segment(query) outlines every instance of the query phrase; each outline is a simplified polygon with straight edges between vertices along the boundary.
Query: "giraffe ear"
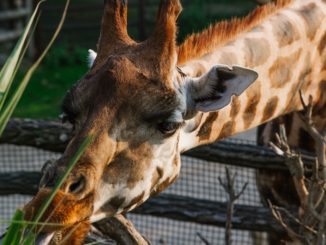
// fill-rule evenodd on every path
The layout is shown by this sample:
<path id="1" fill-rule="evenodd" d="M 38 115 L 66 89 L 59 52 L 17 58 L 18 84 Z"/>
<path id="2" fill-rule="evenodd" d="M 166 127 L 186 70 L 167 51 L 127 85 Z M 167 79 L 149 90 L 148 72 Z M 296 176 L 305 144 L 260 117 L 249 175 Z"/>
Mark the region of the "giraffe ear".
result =
<path id="1" fill-rule="evenodd" d="M 189 109 L 193 111 L 200 111 L 204 112 L 215 111 L 220 109 L 228 105 L 231 101 L 233 95 L 239 96 L 243 92 L 257 79 L 258 75 L 255 71 L 245 68 L 238 66 L 233 66 L 231 67 L 223 65 L 219 65 L 212 68 L 209 72 L 205 74 L 201 77 L 191 80 L 187 90 L 188 90 L 188 96 L 191 98 L 187 98 Z"/>

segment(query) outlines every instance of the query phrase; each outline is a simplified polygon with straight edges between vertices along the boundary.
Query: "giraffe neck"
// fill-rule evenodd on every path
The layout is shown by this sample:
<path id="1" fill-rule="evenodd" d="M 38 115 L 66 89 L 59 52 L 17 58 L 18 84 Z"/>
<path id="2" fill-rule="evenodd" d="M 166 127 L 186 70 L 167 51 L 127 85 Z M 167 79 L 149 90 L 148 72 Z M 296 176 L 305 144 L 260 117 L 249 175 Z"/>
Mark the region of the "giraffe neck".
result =
<path id="1" fill-rule="evenodd" d="M 316 103 L 322 96 L 321 91 L 326 79 L 326 0 L 299 0 L 293 2 L 285 8 L 278 11 L 259 24 L 249 32 L 239 34 L 237 38 L 198 59 L 192 60 L 182 66 L 182 71 L 191 76 L 198 76 L 206 72 L 213 66 L 217 64 L 235 64 L 252 68 L 258 72 L 259 77 L 255 83 L 239 97 L 234 97 L 231 104 L 217 112 L 203 113 L 198 113 L 194 119 L 188 121 L 181 133 L 180 142 L 182 151 L 202 144 L 206 144 L 244 131 L 284 114 L 302 109 L 299 97 L 299 90 L 302 90 L 305 96 L 312 95 Z"/>

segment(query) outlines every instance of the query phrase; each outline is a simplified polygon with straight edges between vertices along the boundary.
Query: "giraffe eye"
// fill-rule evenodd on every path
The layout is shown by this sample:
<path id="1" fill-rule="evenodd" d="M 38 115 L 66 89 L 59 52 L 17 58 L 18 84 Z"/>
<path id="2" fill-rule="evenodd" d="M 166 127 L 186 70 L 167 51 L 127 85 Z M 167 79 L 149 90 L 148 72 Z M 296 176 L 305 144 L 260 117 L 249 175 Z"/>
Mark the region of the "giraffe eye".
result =
<path id="1" fill-rule="evenodd" d="M 166 135 L 171 135 L 176 132 L 176 131 L 181 125 L 181 123 L 177 122 L 162 122 L 158 124 L 158 130 L 162 133 Z"/>

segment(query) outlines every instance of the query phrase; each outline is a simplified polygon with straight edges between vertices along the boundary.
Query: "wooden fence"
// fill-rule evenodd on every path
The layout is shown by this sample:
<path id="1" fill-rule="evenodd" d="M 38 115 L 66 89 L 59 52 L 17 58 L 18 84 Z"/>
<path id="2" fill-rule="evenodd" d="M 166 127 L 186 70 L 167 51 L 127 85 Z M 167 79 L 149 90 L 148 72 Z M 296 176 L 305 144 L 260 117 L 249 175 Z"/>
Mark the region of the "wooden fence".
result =
<path id="1" fill-rule="evenodd" d="M 168 218 L 176 220 L 192 222 L 202 224 L 218 226 L 224 226 L 226 219 L 225 211 L 226 209 L 226 204 L 221 202 L 204 200 L 168 194 L 162 194 L 157 197 L 153 197 L 140 207 L 133 211 L 134 213 Z M 219 142 L 214 144 L 206 146 L 202 146 L 185 153 L 185 155 L 200 159 L 238 166 L 259 169 L 273 169 L 286 170 L 284 159 L 274 154 L 270 149 L 263 147 L 251 145 L 243 145 L 227 142 Z M 12 119 L 9 123 L 3 135 L 0 140 L 0 143 L 5 143 L 19 145 L 31 146 L 46 150 L 57 152 L 62 152 L 69 140 L 71 128 L 68 126 L 56 121 L 52 121 L 23 119 Z M 235 229 L 257 231 L 280 231 L 281 227 L 275 222 L 269 209 L 264 207 L 258 207 L 243 205 L 236 205 L 233 220 L 233 226 Z M 39 172 L 9 172 L 4 173 L 0 173 L 0 195 L 20 194 L 27 195 L 34 195 L 37 191 L 37 187 L 40 176 Z M 303 159 L 306 164 L 313 164 L 314 161 L 312 155 L 303 155 Z"/>
<path id="2" fill-rule="evenodd" d="M 9 0 L 1 0 L 0 3 L 0 60 L 0 64 L 3 62 L 9 52 L 12 48 L 22 33 L 24 27 L 27 19 L 32 11 L 32 0 L 15 0 L 17 1 Z"/>

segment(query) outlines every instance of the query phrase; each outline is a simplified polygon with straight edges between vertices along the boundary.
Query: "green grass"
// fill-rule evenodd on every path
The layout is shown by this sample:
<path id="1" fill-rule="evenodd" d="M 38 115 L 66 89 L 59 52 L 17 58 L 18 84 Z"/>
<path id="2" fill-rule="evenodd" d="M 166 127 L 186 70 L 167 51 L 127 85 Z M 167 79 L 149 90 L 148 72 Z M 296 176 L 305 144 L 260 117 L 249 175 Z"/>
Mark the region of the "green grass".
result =
<path id="1" fill-rule="evenodd" d="M 40 66 L 33 76 L 29 84 L 14 113 L 14 117 L 45 118 L 57 118 L 61 111 L 61 103 L 66 91 L 87 72 L 87 64 L 86 60 L 87 54 L 87 50 L 78 48 L 70 49 L 65 46 L 57 46 L 52 49 L 45 60 L 44 64 Z"/>
<path id="2" fill-rule="evenodd" d="M 47 53 L 54 42 L 60 31 L 66 16 L 69 0 L 67 0 L 62 16 L 57 28 L 45 49 L 31 66 L 16 79 L 16 76 L 22 60 L 29 44 L 39 16 L 39 7 L 43 1 L 39 2 L 26 27 L 22 35 L 5 64 L 0 71 L 0 136 L 4 129 L 15 108 L 32 76 Z M 24 215 L 23 211 L 18 209 L 10 222 L 8 230 L 4 237 L 0 239 L 0 243 L 4 245 L 15 245 L 17 244 L 30 245 L 35 243 L 36 234 L 34 234 L 34 229 L 45 212 L 55 195 L 57 191 L 61 186 L 79 159 L 83 152 L 90 143 L 92 139 L 92 136 L 87 136 L 70 162 L 64 174 L 58 181 L 47 199 L 37 212 L 34 218 L 34 223 L 30 225 L 24 221 Z M 35 95 L 41 92 L 39 91 L 34 91 Z M 52 58 L 49 62 L 54 62 Z M 12 83 L 14 80 L 16 83 Z"/>

